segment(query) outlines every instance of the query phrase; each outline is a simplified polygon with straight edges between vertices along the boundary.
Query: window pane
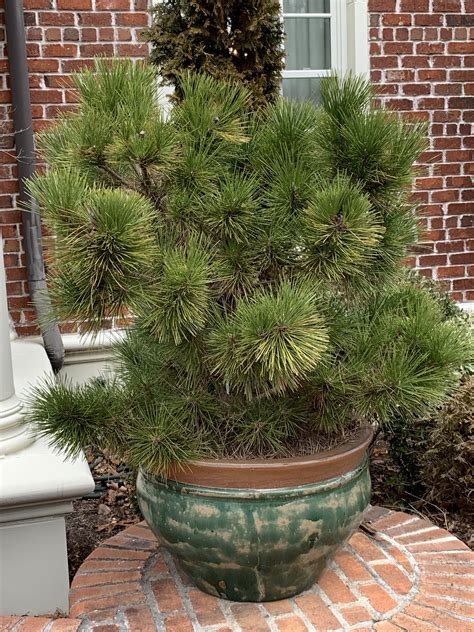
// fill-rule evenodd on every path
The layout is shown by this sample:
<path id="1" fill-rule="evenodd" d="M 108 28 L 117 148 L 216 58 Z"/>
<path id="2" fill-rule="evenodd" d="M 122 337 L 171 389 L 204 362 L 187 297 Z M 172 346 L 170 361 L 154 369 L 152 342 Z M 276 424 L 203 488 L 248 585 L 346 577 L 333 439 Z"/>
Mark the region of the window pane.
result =
<path id="1" fill-rule="evenodd" d="M 283 13 L 330 13 L 330 0 L 283 0 Z"/>
<path id="2" fill-rule="evenodd" d="M 287 79 L 283 79 L 282 84 L 283 96 L 289 99 L 300 101 L 306 100 L 310 100 L 318 104 L 321 100 L 320 86 L 321 78 L 317 77 L 318 78 L 307 78 Z"/>
<path id="3" fill-rule="evenodd" d="M 305 18 L 285 18 L 284 22 L 286 35 L 285 52 L 286 70 L 299 70 L 310 69 L 317 70 L 328 69 L 331 67 L 330 44 L 330 18 Z"/>

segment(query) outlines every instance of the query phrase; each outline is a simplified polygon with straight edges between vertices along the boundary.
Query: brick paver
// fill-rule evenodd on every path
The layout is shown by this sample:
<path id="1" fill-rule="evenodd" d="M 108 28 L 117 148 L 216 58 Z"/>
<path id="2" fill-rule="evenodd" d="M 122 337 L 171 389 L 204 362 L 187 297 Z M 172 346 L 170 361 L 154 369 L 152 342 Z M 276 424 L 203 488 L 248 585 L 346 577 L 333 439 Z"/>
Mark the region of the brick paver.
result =
<path id="1" fill-rule="evenodd" d="M 462 632 L 474 631 L 474 554 L 468 547 L 448 533 L 426 521 L 403 513 L 371 508 L 365 522 L 371 528 L 359 530 L 337 555 L 316 586 L 295 598 L 266 604 L 238 604 L 214 598 L 197 590 L 177 568 L 169 555 L 159 547 L 152 533 L 144 523 L 130 527 L 95 550 L 78 571 L 70 591 L 70 619 L 51 619 L 43 617 L 0 617 L 0 632 L 294 632 L 319 631 L 427 632 L 431 631 Z"/>

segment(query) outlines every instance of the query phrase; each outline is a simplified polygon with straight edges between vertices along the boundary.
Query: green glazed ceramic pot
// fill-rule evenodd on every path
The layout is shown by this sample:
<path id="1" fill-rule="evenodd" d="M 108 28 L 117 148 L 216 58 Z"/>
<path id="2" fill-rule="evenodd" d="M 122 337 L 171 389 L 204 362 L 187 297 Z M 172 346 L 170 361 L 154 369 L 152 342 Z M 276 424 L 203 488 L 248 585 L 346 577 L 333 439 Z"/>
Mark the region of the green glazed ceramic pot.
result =
<path id="1" fill-rule="evenodd" d="M 161 543 L 200 589 L 215 596 L 231 600 L 256 602 L 277 600 L 293 596 L 311 587 L 338 549 L 359 526 L 370 499 L 370 480 L 368 468 L 367 450 L 372 437 L 372 430 L 367 428 L 346 444 L 313 457 L 247 461 L 228 460 L 192 462 L 188 468 L 165 479 L 140 472 L 137 483 L 138 499 L 143 515 Z"/>

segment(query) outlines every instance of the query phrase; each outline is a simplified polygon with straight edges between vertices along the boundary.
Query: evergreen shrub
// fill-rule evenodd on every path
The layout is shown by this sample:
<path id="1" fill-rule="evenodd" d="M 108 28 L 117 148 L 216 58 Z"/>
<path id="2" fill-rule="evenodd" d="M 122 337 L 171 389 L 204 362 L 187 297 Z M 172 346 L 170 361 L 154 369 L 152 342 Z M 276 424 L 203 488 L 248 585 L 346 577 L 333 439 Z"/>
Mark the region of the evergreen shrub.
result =
<path id="1" fill-rule="evenodd" d="M 240 82 L 250 90 L 253 104 L 261 106 L 276 99 L 280 92 L 280 75 L 284 68 L 283 29 L 280 0 L 254 0 L 250 2 L 243 0 L 164 0 L 155 6 L 153 14 L 153 23 L 148 33 L 148 38 L 152 45 L 152 61 L 158 66 L 162 82 L 175 87 L 175 96 L 179 101 L 183 96 L 180 79 L 183 70 L 205 73 L 217 79 Z"/>
<path id="2" fill-rule="evenodd" d="M 136 317 L 116 351 L 116 378 L 75 387 L 59 382 L 44 385 L 36 391 L 29 415 L 39 433 L 72 455 L 86 445 L 106 447 L 134 465 L 164 475 L 170 465 L 203 456 L 273 457 L 312 452 L 342 439 L 362 424 L 386 425 L 392 418 L 421 415 L 440 403 L 459 378 L 459 366 L 473 358 L 468 326 L 446 311 L 431 291 L 405 273 L 403 261 L 417 237 L 417 222 L 410 196 L 415 161 L 425 147 L 424 128 L 376 107 L 370 85 L 363 79 L 330 77 L 322 82 L 322 107 L 279 99 L 265 108 L 254 109 L 250 93 L 241 83 L 223 82 L 199 73 L 180 76 L 182 99 L 165 119 L 156 100 L 154 67 L 118 60 L 98 63 L 97 70 L 76 76 L 80 107 L 42 135 L 42 147 L 51 170 L 35 179 L 31 189 L 40 201 L 45 222 L 57 238 L 56 261 L 49 277 L 57 317 L 80 322 L 83 329 L 97 332 L 113 318 Z"/>

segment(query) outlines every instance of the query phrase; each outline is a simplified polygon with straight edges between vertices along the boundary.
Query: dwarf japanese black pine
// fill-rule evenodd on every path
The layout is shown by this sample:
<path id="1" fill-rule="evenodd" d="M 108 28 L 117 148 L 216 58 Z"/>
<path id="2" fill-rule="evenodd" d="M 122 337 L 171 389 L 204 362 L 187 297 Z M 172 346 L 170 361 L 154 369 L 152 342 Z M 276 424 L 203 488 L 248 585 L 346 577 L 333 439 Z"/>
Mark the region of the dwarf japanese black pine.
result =
<path id="1" fill-rule="evenodd" d="M 51 169 L 32 183 L 32 191 L 42 205 L 44 221 L 56 236 L 56 255 L 49 279 L 57 317 L 80 322 L 82 328 L 97 332 L 113 318 L 129 319 L 123 340 L 116 347 L 116 379 L 77 387 L 57 382 L 38 389 L 29 414 L 40 434 L 49 436 L 52 443 L 73 453 L 88 444 L 108 447 L 132 464 L 163 474 L 170 465 L 205 455 L 260 457 L 300 453 L 335 440 L 361 424 L 385 424 L 401 416 L 422 415 L 441 401 L 459 378 L 458 369 L 473 357 L 468 328 L 422 284 L 404 271 L 403 260 L 417 239 L 418 226 L 410 196 L 415 161 L 425 146 L 424 129 L 374 105 L 372 90 L 363 79 L 329 77 L 322 82 L 322 107 L 280 100 L 256 110 L 253 97 L 242 82 L 220 81 L 206 74 L 176 75 L 182 98 L 165 118 L 155 95 L 156 78 L 153 66 L 114 60 L 76 77 L 80 108 L 43 134 L 42 145 Z"/>

